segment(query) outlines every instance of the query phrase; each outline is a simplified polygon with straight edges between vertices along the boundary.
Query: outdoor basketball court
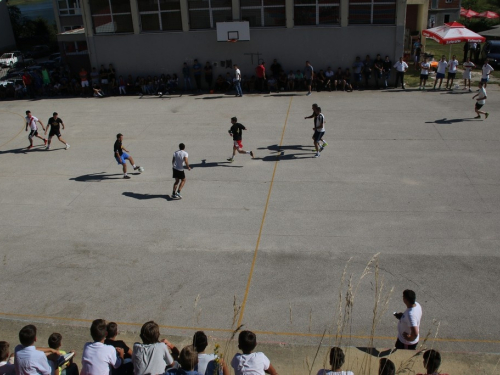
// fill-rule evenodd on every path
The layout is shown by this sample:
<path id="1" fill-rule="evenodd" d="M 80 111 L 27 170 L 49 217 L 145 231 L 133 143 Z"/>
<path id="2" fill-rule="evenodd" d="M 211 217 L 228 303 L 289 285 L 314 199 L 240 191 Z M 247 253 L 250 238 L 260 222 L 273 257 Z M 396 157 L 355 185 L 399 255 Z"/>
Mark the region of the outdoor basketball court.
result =
<path id="1" fill-rule="evenodd" d="M 391 312 L 405 310 L 401 297 L 403 289 L 414 289 L 423 308 L 422 335 L 437 329 L 432 319 L 440 321 L 437 346 L 441 350 L 499 352 L 498 323 L 499 296 L 498 283 L 500 228 L 500 166 L 499 88 L 488 87 L 488 121 L 474 121 L 472 94 L 391 90 L 344 93 L 247 95 L 242 98 L 219 95 L 184 96 L 159 99 L 151 96 L 0 102 L 0 218 L 2 318 L 88 326 L 87 319 L 104 318 L 136 327 L 153 318 L 169 333 L 189 336 L 198 327 L 222 336 L 232 330 L 234 297 L 239 308 L 234 321 L 272 341 L 315 344 L 336 318 L 342 274 L 350 257 L 344 289 L 351 274 L 354 288 L 371 257 L 377 253 L 385 292 L 395 288 L 375 334 L 375 346 L 388 348 L 394 343 L 397 329 Z M 352 345 L 366 345 L 371 331 L 376 280 L 372 273 L 359 282 L 347 333 L 353 335 Z M 56 139 L 51 151 L 44 151 L 38 138 L 32 151 L 24 152 L 28 142 L 23 117 L 27 108 L 45 123 L 55 110 L 67 125 L 62 135 L 72 147 L 66 151 Z M 181 201 L 172 200 L 171 157 L 180 142 L 185 142 L 191 167 Z M 113 157 L 113 143 L 117 132 L 124 133 L 124 145 L 145 172 L 125 181 Z M 326 118 L 326 139 L 329 145 L 318 159 L 313 159 L 312 120 L 303 120 L 312 113 L 311 103 L 319 103 Z M 249 129 L 243 134 L 243 145 L 257 156 L 237 155 L 234 164 L 225 161 L 231 155 L 232 139 L 227 135 L 232 115 Z"/>

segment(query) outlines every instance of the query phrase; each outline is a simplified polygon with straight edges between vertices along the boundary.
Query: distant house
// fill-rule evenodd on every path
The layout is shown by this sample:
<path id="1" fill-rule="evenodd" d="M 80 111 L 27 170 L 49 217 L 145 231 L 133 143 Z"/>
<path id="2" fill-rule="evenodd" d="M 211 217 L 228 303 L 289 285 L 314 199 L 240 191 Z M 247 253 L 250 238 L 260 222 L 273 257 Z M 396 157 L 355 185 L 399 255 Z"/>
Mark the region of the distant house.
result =
<path id="1" fill-rule="evenodd" d="M 442 24 L 455 21 L 459 21 L 460 16 L 461 0 L 429 0 L 428 21 L 428 28 L 444 25 Z"/>

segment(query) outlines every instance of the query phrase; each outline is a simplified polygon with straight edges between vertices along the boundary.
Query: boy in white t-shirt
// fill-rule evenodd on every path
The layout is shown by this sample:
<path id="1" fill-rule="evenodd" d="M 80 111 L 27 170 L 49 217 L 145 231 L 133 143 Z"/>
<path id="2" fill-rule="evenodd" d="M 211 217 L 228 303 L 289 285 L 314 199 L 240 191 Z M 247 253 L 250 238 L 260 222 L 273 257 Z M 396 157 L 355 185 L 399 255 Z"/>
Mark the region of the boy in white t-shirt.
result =
<path id="1" fill-rule="evenodd" d="M 420 81 L 419 90 L 425 90 L 425 86 L 428 79 L 429 71 L 431 66 L 429 62 L 428 61 L 427 57 L 425 57 L 423 62 L 419 65 L 421 66 Z"/>
<path id="2" fill-rule="evenodd" d="M 457 68 L 459 64 L 458 60 L 457 60 L 455 55 L 453 55 L 451 60 L 448 64 L 448 76 L 446 84 L 446 88 L 450 90 L 452 89 L 453 82 L 456 76 Z"/>
<path id="3" fill-rule="evenodd" d="M 398 337 L 395 345 L 396 349 L 402 349 L 415 350 L 419 340 L 419 328 L 422 315 L 422 309 L 420 305 L 416 300 L 416 295 L 414 291 L 408 289 L 403 291 L 403 301 L 407 308 L 403 313 L 395 313 L 394 316 L 399 320 L 398 325 Z"/>
<path id="4" fill-rule="evenodd" d="M 193 346 L 196 350 L 198 357 L 198 362 L 194 369 L 196 371 L 202 374 L 205 374 L 207 367 L 208 363 L 216 358 L 215 354 L 205 354 L 205 350 L 208 345 L 208 339 L 206 335 L 203 331 L 197 331 L 193 337 Z"/>
<path id="5" fill-rule="evenodd" d="M 341 369 L 345 361 L 345 355 L 341 348 L 333 347 L 330 352 L 330 361 L 331 369 L 322 369 L 318 371 L 317 375 L 354 375 L 352 371 L 344 371 Z"/>
<path id="6" fill-rule="evenodd" d="M 231 365 L 235 371 L 235 375 L 244 375 L 248 374 L 257 375 L 263 375 L 267 373 L 271 375 L 277 375 L 277 372 L 271 364 L 269 359 L 261 352 L 252 352 L 257 345 L 256 336 L 252 331 L 243 331 L 239 334 L 238 343 L 238 347 L 244 354 L 238 353 L 232 358 Z"/>
<path id="7" fill-rule="evenodd" d="M 482 67 L 482 74 L 481 81 L 484 85 L 484 89 L 485 87 L 486 89 L 489 78 L 490 73 L 494 71 L 494 70 L 490 64 L 488 59 L 486 59 L 483 66 Z"/>
<path id="8" fill-rule="evenodd" d="M 188 160 L 188 154 L 185 150 L 185 146 L 182 142 L 179 145 L 179 150 L 174 153 L 172 159 L 173 173 L 173 177 L 175 180 L 173 187 L 172 198 L 177 199 L 182 199 L 181 191 L 185 184 L 186 180 L 184 169 L 184 165 L 188 170 L 191 170 Z"/>
<path id="9" fill-rule="evenodd" d="M 32 148 L 33 148 L 33 137 L 36 137 L 43 140 L 46 147 L 47 143 L 47 139 L 43 138 L 38 133 L 37 121 L 41 125 L 43 130 L 45 131 L 46 130 L 42 122 L 37 118 L 33 116 L 32 117 L 31 111 L 27 110 L 26 113 L 26 118 L 25 116 L 26 124 L 25 131 L 28 131 L 28 127 L 30 127 L 30 132 L 28 138 L 29 138 L 30 146 L 27 147 L 28 150 Z"/>
<path id="10" fill-rule="evenodd" d="M 470 58 L 467 58 L 467 61 L 463 63 L 464 73 L 463 71 L 464 86 L 464 90 L 466 90 L 468 84 L 468 88 L 469 92 L 471 92 L 471 88 L 470 87 L 472 71 L 476 66 L 473 62 L 471 62 Z"/>
<path id="11" fill-rule="evenodd" d="M 434 91 L 439 80 L 439 89 L 441 88 L 442 82 L 445 77 L 446 68 L 448 67 L 448 64 L 446 60 L 444 55 L 443 54 L 441 59 L 438 63 L 436 78 L 433 89 Z"/>
<path id="12" fill-rule="evenodd" d="M 480 114 L 484 114 L 486 119 L 488 118 L 489 114 L 488 112 L 484 112 L 480 110 L 484 105 L 487 98 L 487 94 L 485 88 L 484 89 L 485 84 L 483 82 L 479 82 L 479 92 L 471 99 L 476 99 L 475 110 L 477 114 L 477 116 L 473 118 L 477 119 L 481 118 Z"/>

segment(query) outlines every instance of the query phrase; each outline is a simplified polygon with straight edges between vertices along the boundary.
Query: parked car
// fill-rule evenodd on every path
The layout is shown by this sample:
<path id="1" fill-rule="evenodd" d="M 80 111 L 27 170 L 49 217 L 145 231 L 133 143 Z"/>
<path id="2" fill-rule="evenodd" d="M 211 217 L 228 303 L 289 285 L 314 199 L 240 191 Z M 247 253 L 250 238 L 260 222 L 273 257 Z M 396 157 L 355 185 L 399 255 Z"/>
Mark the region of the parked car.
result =
<path id="1" fill-rule="evenodd" d="M 22 71 L 26 68 L 27 68 L 36 64 L 36 61 L 32 59 L 28 58 L 21 61 L 17 61 L 7 72 L 8 73 L 13 73 L 17 71 L 23 72 Z"/>
<path id="2" fill-rule="evenodd" d="M 5 53 L 0 57 L 0 65 L 2 68 L 9 67 L 13 67 L 16 62 L 23 60 L 23 56 L 21 52 L 19 51 L 15 51 L 11 52 Z"/>
<path id="3" fill-rule="evenodd" d="M 37 58 L 44 57 L 50 54 L 50 50 L 48 46 L 46 45 L 37 45 L 29 52 L 29 56 L 32 58 L 36 59 Z"/>
<path id="4" fill-rule="evenodd" d="M 488 57 L 489 63 L 492 67 L 498 67 L 500 64 L 500 41 L 498 40 L 490 40 L 485 43 L 482 50 L 481 57 L 483 61 Z"/>

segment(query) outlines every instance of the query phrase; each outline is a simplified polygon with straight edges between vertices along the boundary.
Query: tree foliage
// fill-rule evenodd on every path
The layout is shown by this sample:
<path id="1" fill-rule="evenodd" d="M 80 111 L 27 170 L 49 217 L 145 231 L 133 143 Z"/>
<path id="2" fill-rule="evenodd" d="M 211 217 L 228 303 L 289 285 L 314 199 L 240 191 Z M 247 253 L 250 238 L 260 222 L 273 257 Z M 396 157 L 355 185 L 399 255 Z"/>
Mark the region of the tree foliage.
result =
<path id="1" fill-rule="evenodd" d="M 18 43 L 23 39 L 30 40 L 30 39 L 37 40 L 44 43 L 51 44 L 56 43 L 57 39 L 56 37 L 57 31 L 55 24 L 50 24 L 46 19 L 39 17 L 33 20 L 23 16 L 20 10 L 17 6 L 10 6 L 9 4 L 8 9 L 11 22 L 15 38 Z"/>

